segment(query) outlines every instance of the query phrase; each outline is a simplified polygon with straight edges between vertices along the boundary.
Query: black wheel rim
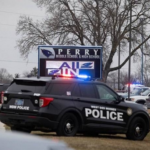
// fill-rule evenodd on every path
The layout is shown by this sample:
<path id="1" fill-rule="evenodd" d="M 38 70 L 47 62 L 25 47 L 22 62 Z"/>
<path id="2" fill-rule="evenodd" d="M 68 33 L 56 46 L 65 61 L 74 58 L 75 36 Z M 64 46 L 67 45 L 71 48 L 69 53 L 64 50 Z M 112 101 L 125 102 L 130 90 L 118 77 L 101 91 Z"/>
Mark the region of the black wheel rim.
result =
<path id="1" fill-rule="evenodd" d="M 70 135 L 74 132 L 75 128 L 75 124 L 74 120 L 70 119 L 69 119 L 65 122 L 64 127 L 64 131 L 66 135 Z"/>
<path id="2" fill-rule="evenodd" d="M 144 125 L 141 123 L 137 123 L 134 128 L 134 133 L 135 137 L 139 138 L 139 137 L 143 136 L 144 132 Z"/>

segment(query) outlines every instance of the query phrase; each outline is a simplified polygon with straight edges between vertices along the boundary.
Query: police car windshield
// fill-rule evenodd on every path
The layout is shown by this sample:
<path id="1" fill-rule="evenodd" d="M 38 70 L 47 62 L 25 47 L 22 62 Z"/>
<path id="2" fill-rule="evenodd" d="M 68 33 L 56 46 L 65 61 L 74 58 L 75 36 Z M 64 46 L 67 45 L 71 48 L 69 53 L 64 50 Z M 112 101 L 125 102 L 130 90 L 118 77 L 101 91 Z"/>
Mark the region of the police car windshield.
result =
<path id="1" fill-rule="evenodd" d="M 133 90 L 132 93 L 133 94 L 140 94 L 141 91 L 142 90 L 137 88 Z"/>
<path id="2" fill-rule="evenodd" d="M 142 93 L 143 96 L 147 96 L 150 92 L 150 89 L 147 90 Z"/>
<path id="3" fill-rule="evenodd" d="M 5 85 L 1 85 L 0 88 L 0 92 L 5 91 L 8 87 L 10 85 L 7 84 Z"/>
<path id="4" fill-rule="evenodd" d="M 3 86 L 0 86 L 0 92 L 3 91 Z"/>

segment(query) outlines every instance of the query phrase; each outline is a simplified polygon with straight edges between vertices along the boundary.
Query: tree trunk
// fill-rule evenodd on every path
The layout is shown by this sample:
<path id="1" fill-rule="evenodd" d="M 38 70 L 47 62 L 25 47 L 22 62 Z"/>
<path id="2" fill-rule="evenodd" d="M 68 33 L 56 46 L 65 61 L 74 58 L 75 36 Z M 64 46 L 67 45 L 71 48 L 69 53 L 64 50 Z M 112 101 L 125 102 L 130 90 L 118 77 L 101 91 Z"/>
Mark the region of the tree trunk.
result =
<path id="1" fill-rule="evenodd" d="M 109 72 L 107 70 L 103 70 L 102 75 L 102 80 L 101 81 L 106 83 L 108 74 Z"/>

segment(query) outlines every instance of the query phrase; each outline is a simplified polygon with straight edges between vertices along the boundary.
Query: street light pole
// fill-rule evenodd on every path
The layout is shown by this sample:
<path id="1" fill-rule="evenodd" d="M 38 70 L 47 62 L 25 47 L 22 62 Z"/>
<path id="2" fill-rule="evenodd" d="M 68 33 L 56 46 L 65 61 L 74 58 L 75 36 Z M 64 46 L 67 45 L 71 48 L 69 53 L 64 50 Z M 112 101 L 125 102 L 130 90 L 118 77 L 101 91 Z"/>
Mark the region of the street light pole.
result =
<path id="1" fill-rule="evenodd" d="M 130 97 L 130 81 L 131 67 L 131 56 L 130 58 L 131 50 L 131 31 L 132 17 L 132 0 L 130 0 L 130 5 L 129 3 L 130 11 L 130 19 L 129 32 L 129 60 L 128 73 L 128 84 L 129 82 L 128 87 L 128 100 Z"/>
<path id="2" fill-rule="evenodd" d="M 120 41 L 121 41 L 119 38 L 119 44 L 118 53 L 118 66 L 120 66 Z M 118 90 L 120 90 L 120 69 L 118 69 Z M 119 37 L 120 38 L 121 27 L 120 26 L 121 26 L 120 23 L 121 17 L 119 15 Z"/>
<path id="3" fill-rule="evenodd" d="M 120 90 L 120 69 L 118 69 L 118 90 Z M 120 41 L 119 43 L 118 56 L 118 66 L 120 66 Z"/>
<path id="4" fill-rule="evenodd" d="M 141 84 L 143 84 L 143 43 L 141 46 L 141 52 L 142 56 L 141 61 Z M 144 39 L 143 38 L 143 22 L 144 18 L 140 18 L 141 25 L 142 31 L 141 35 L 142 41 L 142 43 Z"/>

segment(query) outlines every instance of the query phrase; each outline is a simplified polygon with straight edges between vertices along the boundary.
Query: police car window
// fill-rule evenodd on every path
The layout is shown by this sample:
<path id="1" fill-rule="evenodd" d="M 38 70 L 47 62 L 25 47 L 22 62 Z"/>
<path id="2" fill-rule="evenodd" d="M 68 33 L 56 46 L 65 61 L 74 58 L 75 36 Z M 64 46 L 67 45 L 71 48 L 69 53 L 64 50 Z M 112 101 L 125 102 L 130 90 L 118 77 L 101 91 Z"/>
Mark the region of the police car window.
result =
<path id="1" fill-rule="evenodd" d="M 5 91 L 9 86 L 10 85 L 3 85 L 3 91 Z"/>
<path id="2" fill-rule="evenodd" d="M 78 85 L 77 84 L 73 90 L 72 96 L 80 97 L 80 90 Z"/>
<path id="3" fill-rule="evenodd" d="M 13 81 L 11 85 L 8 87 L 7 91 L 14 92 L 29 92 L 36 93 L 40 93 L 44 90 L 46 83 L 47 82 L 41 81 L 37 81 L 23 80 L 16 80 L 14 81 Z"/>
<path id="4" fill-rule="evenodd" d="M 82 83 L 79 84 L 80 92 L 82 97 L 95 98 L 96 98 L 95 91 L 94 90 L 94 86 L 91 84 L 80 84 Z"/>
<path id="5" fill-rule="evenodd" d="M 96 85 L 100 99 L 106 101 L 113 101 L 117 99 L 117 95 L 113 92 L 107 87 L 103 85 Z"/>
<path id="6" fill-rule="evenodd" d="M 58 95 L 66 95 L 71 96 L 72 95 L 71 91 L 72 87 L 72 84 L 68 83 L 51 83 L 47 89 L 46 88 L 45 94 Z"/>
<path id="7" fill-rule="evenodd" d="M 0 86 L 0 92 L 3 91 L 3 86 L 4 85 Z"/>

